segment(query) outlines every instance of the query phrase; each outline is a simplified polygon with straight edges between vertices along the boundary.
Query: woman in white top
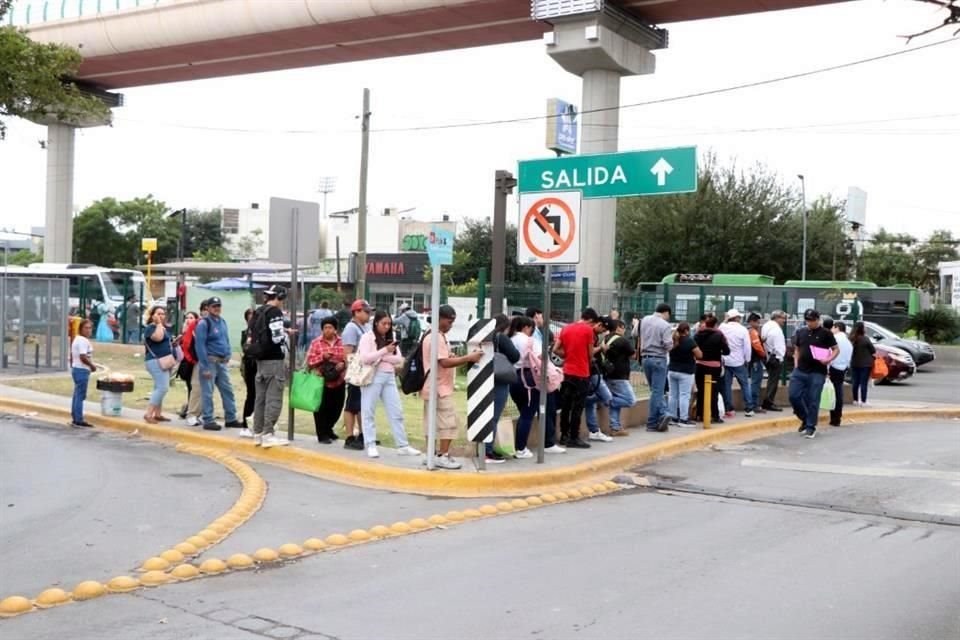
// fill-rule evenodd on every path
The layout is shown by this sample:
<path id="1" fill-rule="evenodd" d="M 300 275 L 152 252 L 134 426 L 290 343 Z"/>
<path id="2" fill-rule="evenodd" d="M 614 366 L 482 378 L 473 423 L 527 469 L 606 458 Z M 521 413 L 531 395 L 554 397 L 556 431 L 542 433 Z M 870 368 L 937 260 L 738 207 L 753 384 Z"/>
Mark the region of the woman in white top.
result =
<path id="1" fill-rule="evenodd" d="M 83 319 L 79 325 L 78 334 L 74 337 L 71 347 L 71 372 L 74 385 L 71 410 L 72 420 L 72 427 L 93 427 L 83 419 L 83 406 L 86 396 L 90 374 L 96 370 L 96 366 L 92 360 L 92 345 L 90 339 L 93 329 L 93 323 L 88 319 Z"/>
<path id="2" fill-rule="evenodd" d="M 394 337 L 391 315 L 382 310 L 377 310 L 373 318 L 373 330 L 363 334 L 358 345 L 358 354 L 364 364 L 376 366 L 376 372 L 372 383 L 361 388 L 361 409 L 363 434 L 368 457 L 373 458 L 379 457 L 376 442 L 375 409 L 378 398 L 383 401 L 399 455 L 419 455 L 420 451 L 410 446 L 404 426 L 404 418 L 399 394 L 396 385 L 396 366 L 404 362 Z"/>

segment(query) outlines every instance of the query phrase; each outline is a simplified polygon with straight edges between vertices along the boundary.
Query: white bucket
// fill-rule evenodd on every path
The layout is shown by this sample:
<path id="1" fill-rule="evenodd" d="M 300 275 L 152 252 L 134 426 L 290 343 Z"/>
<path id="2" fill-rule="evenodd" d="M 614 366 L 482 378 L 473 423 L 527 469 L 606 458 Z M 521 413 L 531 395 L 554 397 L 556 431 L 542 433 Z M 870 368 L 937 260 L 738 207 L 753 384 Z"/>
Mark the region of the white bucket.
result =
<path id="1" fill-rule="evenodd" d="M 122 394 L 118 392 L 105 391 L 101 391 L 101 412 L 103 416 L 120 416 L 123 407 L 122 404 Z"/>

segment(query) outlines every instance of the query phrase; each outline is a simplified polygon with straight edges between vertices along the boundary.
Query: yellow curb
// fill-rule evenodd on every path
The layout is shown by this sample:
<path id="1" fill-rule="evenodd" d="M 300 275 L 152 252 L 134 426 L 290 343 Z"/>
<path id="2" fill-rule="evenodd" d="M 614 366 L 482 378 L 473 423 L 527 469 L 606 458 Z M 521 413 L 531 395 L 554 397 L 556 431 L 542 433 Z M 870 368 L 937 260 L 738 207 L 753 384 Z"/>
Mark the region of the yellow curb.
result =
<path id="1" fill-rule="evenodd" d="M 418 470 L 400 468 L 293 447 L 262 449 L 249 442 L 226 436 L 146 424 L 122 418 L 98 417 L 98 426 L 130 433 L 136 430 L 140 436 L 156 441 L 179 444 L 185 452 L 192 447 L 269 463 L 291 470 L 356 486 L 429 495 L 456 497 L 505 496 L 547 491 L 591 481 L 605 480 L 624 469 L 650 463 L 662 458 L 701 449 L 711 444 L 746 441 L 795 429 L 797 420 L 790 417 L 755 419 L 748 422 L 699 431 L 682 437 L 665 440 L 560 468 L 497 474 L 433 474 Z M 960 417 L 960 406 L 942 408 L 851 410 L 847 417 L 860 422 L 870 422 Z M 69 410 L 19 400 L 3 399 L 0 406 L 14 413 L 34 412 L 61 420 L 69 418 Z"/>
<path id="2" fill-rule="evenodd" d="M 71 598 L 70 594 L 59 588 L 51 588 L 45 590 L 39 594 L 35 600 L 35 605 L 39 608 L 44 609 L 49 608 L 70 602 Z"/>

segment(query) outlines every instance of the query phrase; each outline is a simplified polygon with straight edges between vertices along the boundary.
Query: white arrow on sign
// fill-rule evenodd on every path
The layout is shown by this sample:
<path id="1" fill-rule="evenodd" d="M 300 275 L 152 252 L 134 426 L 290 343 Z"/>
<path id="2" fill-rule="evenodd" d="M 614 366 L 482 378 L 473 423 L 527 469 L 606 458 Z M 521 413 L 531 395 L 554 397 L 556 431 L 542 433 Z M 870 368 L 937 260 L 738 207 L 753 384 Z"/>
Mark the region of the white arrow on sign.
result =
<path id="1" fill-rule="evenodd" d="M 651 173 L 657 176 L 657 182 L 658 186 L 665 186 L 667 175 L 673 172 L 673 168 L 662 156 L 650 170 Z"/>

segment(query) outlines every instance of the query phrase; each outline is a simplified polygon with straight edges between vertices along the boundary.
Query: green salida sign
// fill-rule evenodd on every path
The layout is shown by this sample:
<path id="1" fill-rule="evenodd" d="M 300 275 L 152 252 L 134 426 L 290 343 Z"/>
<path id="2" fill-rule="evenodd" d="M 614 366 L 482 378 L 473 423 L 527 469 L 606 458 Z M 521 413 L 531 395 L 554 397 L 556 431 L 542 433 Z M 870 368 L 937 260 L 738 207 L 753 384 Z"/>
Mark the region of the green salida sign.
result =
<path id="1" fill-rule="evenodd" d="M 518 192 L 581 191 L 583 198 L 606 198 L 692 192 L 697 190 L 697 175 L 696 146 L 590 155 L 575 155 L 557 158 L 523 161 L 519 163 Z"/>

